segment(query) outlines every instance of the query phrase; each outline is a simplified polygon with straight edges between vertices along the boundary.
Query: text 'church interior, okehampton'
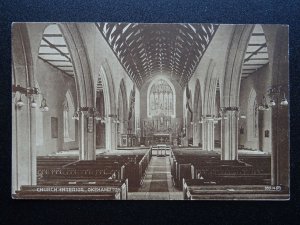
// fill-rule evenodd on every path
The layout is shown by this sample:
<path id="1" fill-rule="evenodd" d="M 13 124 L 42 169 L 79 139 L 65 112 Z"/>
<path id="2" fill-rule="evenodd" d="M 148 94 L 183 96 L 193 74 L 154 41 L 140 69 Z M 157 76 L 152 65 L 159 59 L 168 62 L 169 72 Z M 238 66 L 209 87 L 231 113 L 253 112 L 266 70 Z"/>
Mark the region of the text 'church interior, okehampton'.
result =
<path id="1" fill-rule="evenodd" d="M 289 170 L 289 154 L 288 25 L 238 25 L 181 23 L 177 24 L 101 23 L 13 23 L 12 28 L 12 197 L 20 199 L 143 200 L 288 200 L 290 191 Z"/>

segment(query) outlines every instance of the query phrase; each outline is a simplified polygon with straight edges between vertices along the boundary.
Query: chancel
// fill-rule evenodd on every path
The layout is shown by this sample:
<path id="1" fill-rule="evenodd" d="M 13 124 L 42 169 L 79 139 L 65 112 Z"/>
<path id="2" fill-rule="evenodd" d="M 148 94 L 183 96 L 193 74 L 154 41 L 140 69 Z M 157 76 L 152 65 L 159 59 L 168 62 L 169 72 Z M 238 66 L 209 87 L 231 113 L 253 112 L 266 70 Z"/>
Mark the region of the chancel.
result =
<path id="1" fill-rule="evenodd" d="M 289 156 L 288 27 L 281 25 L 237 25 L 184 23 L 174 24 L 112 23 L 13 23 L 12 31 L 12 198 L 26 199 L 162 200 L 288 200 L 290 187 L 289 180 Z"/>

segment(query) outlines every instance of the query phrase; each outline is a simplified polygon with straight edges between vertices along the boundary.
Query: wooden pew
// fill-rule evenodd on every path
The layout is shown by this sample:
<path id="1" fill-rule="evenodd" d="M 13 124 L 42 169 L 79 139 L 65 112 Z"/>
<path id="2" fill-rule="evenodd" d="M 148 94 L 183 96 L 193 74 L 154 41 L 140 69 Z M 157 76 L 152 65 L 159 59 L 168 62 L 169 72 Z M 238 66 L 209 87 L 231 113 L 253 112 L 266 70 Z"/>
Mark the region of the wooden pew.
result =
<path id="1" fill-rule="evenodd" d="M 128 180 L 111 180 L 103 179 L 101 180 L 67 180 L 52 182 L 44 183 L 44 185 L 30 186 L 22 186 L 20 191 L 15 192 L 17 193 L 16 198 L 35 199 L 96 199 L 107 199 L 128 200 Z"/>
<path id="2" fill-rule="evenodd" d="M 289 198 L 288 190 L 285 188 L 277 185 L 275 189 L 270 189 L 269 186 L 261 185 L 219 185 L 215 183 L 211 182 L 206 182 L 202 180 L 183 180 L 183 195 L 184 199 L 189 200 L 268 200 L 285 199 L 285 200 Z"/>
<path id="3" fill-rule="evenodd" d="M 268 159 L 263 157 L 261 161 L 257 156 L 249 158 L 246 155 L 243 159 L 246 161 L 224 161 L 220 160 L 220 157 L 216 157 L 216 155 L 211 155 L 189 154 L 185 154 L 181 152 L 175 151 L 171 155 L 171 173 L 174 180 L 175 185 L 181 188 L 182 184 L 182 178 L 189 179 L 194 179 L 200 177 L 202 177 L 210 181 L 214 181 L 220 184 L 269 184 L 271 176 L 270 169 L 268 170 L 262 166 L 257 166 L 260 161 L 263 162 Z M 247 162 L 249 162 L 256 162 L 255 167 Z M 192 165 L 189 167 L 188 165 Z"/>
<path id="4" fill-rule="evenodd" d="M 58 157 L 48 157 L 40 158 L 38 163 L 37 174 L 38 178 L 37 183 L 40 185 L 59 183 L 71 179 L 79 181 L 82 180 L 117 179 L 127 179 L 127 185 L 130 190 L 135 190 L 139 187 L 152 156 L 150 149 L 145 154 L 129 155 L 105 155 L 97 156 L 97 159 L 92 161 L 78 161 L 69 160 L 68 162 L 64 161 L 67 158 L 58 159 Z"/>
<path id="5" fill-rule="evenodd" d="M 124 178 L 128 179 L 129 192 L 130 191 L 136 191 L 140 186 L 143 181 L 143 179 L 147 169 L 152 156 L 152 153 L 150 148 L 144 155 L 137 157 L 133 160 L 130 161 L 125 164 L 125 171 Z"/>
<path id="6" fill-rule="evenodd" d="M 44 183 L 43 186 L 58 186 L 63 185 L 82 186 L 95 186 L 103 188 L 118 188 L 120 192 L 120 199 L 125 201 L 128 197 L 128 180 L 126 179 L 121 180 L 105 179 L 85 180 L 81 179 L 79 180 L 69 179 L 67 180 L 63 180 L 49 181 Z"/>

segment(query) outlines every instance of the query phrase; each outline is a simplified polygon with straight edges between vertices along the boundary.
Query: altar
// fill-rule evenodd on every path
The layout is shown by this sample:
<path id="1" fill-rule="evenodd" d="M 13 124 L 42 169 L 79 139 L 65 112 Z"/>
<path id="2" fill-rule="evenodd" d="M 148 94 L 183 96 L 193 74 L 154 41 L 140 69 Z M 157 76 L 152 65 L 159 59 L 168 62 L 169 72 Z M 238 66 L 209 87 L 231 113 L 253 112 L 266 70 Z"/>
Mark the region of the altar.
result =
<path id="1" fill-rule="evenodd" d="M 170 134 L 153 134 L 153 144 L 164 144 L 171 145 L 172 143 L 172 135 Z"/>
<path id="2" fill-rule="evenodd" d="M 159 144 L 165 144 L 172 145 L 174 141 L 177 137 L 177 133 L 181 130 L 181 123 L 180 119 L 176 118 L 172 118 L 171 116 L 167 116 L 163 114 L 159 115 L 144 119 L 142 123 L 142 132 L 141 143 L 147 146 Z"/>

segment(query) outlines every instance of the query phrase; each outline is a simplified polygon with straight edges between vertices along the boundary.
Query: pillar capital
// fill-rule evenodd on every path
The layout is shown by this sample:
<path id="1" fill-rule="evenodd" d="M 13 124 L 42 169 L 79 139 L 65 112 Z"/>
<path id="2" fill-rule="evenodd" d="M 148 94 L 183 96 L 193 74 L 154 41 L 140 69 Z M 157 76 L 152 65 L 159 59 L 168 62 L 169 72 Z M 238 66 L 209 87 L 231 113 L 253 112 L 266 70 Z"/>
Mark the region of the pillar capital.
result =
<path id="1" fill-rule="evenodd" d="M 238 119 L 239 117 L 240 112 L 240 108 L 238 107 L 222 107 L 220 111 L 222 118 L 223 119 L 225 120 L 229 118 L 227 117 L 231 117 L 234 118 L 234 117 Z"/>
<path id="2" fill-rule="evenodd" d="M 205 122 L 214 122 L 215 121 L 217 117 L 214 115 L 203 115 L 202 117 L 202 121 Z"/>
<path id="3" fill-rule="evenodd" d="M 83 115 L 87 117 L 94 117 L 96 113 L 96 108 L 94 107 L 79 107 L 79 111 L 78 112 Z"/>
<path id="4" fill-rule="evenodd" d="M 221 107 L 221 113 L 232 112 L 239 112 L 240 111 L 240 107 L 236 106 L 230 106 L 226 107 Z"/>

